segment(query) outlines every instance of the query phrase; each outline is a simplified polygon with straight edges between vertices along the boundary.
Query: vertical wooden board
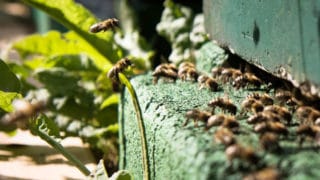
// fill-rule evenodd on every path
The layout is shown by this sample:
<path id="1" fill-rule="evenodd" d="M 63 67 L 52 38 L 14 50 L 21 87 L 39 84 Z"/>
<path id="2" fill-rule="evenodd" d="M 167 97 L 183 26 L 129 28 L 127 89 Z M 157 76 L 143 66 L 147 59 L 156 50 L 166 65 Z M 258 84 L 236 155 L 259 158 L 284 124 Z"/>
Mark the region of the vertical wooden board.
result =
<path id="1" fill-rule="evenodd" d="M 320 72 L 316 69 L 320 69 L 320 46 L 319 33 L 320 1 L 316 0 L 310 1 L 304 1 L 298 0 L 294 1 L 284 0 L 240 0 L 236 1 L 226 0 L 204 0 L 204 8 L 206 28 L 212 39 L 217 41 L 220 45 L 229 48 L 242 57 L 250 62 L 263 67 L 268 71 L 276 74 L 280 67 L 284 67 L 295 79 L 301 82 L 307 80 L 319 85 L 320 83 Z"/>

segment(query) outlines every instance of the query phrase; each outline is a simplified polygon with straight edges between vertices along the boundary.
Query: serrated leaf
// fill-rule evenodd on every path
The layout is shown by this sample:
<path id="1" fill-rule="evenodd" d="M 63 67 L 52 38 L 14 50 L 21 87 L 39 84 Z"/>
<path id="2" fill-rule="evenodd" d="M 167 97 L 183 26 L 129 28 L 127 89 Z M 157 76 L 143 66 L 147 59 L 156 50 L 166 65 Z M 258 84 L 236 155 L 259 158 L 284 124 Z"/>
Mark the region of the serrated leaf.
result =
<path id="1" fill-rule="evenodd" d="M 11 71 L 5 62 L 0 59 L 0 90 L 8 92 L 19 92 L 20 90 L 20 82 L 19 80 L 14 73 L 11 72 Z"/>
<path id="2" fill-rule="evenodd" d="M 16 50 L 18 50 L 21 56 L 25 57 L 29 55 L 36 55 L 51 56 L 67 54 L 76 54 L 80 51 L 79 50 L 74 41 L 70 41 L 64 38 L 64 37 L 60 32 L 56 31 L 50 31 L 44 35 L 38 34 L 31 35 L 21 40 L 16 42 L 13 46 Z"/>
<path id="3" fill-rule="evenodd" d="M 17 98 L 21 98 L 22 97 L 19 93 L 11 92 L 6 92 L 0 91 L 0 108 L 5 111 L 8 112 L 12 112 L 14 110 L 12 105 L 12 101 Z"/>
<path id="4" fill-rule="evenodd" d="M 22 76 L 22 78 L 26 78 L 30 76 L 30 74 L 32 71 L 30 68 L 23 64 L 7 63 L 9 64 L 7 64 L 13 73 L 17 75 L 16 76 L 20 77 L 20 81 Z"/>
<path id="5" fill-rule="evenodd" d="M 73 55 L 84 54 L 88 55 L 94 64 L 99 68 L 103 70 L 111 68 L 112 65 L 108 59 L 101 54 L 90 44 L 85 41 L 79 36 L 74 33 L 75 32 L 70 32 L 63 34 L 57 31 L 50 31 L 43 35 L 37 34 L 29 36 L 17 42 L 12 47 L 19 52 L 22 57 L 26 57 L 30 55 L 34 58 L 32 61 L 27 61 L 26 63 L 30 68 L 34 69 L 42 67 L 46 68 L 53 66 L 49 64 L 45 61 L 49 58 L 65 55 Z M 33 55 L 41 55 L 35 57 Z"/>
<path id="6" fill-rule="evenodd" d="M 119 95 L 117 94 L 112 94 L 112 95 L 107 98 L 107 99 L 103 101 L 100 107 L 100 109 L 103 109 L 111 105 L 114 105 L 118 103 L 119 99 Z"/>
<path id="7" fill-rule="evenodd" d="M 89 57 L 84 54 L 79 54 L 81 55 L 66 55 L 56 56 L 51 58 L 47 60 L 47 63 L 53 66 L 54 67 L 59 67 L 72 71 L 98 71 L 98 70 L 94 65 Z"/>
<path id="8" fill-rule="evenodd" d="M 119 58 L 116 53 L 112 53 L 113 45 L 112 32 L 93 34 L 88 32 L 90 26 L 97 22 L 97 20 L 92 13 L 87 10 L 81 5 L 74 2 L 74 0 L 22 0 L 26 3 L 34 7 L 44 11 L 54 19 L 69 29 L 74 31 L 82 38 L 94 47 L 98 52 L 104 56 L 109 60 L 113 62 L 117 61 Z"/>
<path id="9" fill-rule="evenodd" d="M 36 124 L 37 128 L 43 132 L 44 132 L 50 136 L 54 136 L 55 138 L 59 138 L 60 136 L 60 131 L 58 125 L 51 119 L 46 116 L 47 115 L 41 114 L 36 120 Z"/>
<path id="10" fill-rule="evenodd" d="M 75 91 L 78 90 L 79 86 L 77 84 L 80 79 L 80 77 L 74 75 L 66 70 L 62 68 L 51 68 L 51 69 L 39 71 L 36 74 L 40 82 L 43 83 L 50 93 L 54 96 L 73 96 Z"/>

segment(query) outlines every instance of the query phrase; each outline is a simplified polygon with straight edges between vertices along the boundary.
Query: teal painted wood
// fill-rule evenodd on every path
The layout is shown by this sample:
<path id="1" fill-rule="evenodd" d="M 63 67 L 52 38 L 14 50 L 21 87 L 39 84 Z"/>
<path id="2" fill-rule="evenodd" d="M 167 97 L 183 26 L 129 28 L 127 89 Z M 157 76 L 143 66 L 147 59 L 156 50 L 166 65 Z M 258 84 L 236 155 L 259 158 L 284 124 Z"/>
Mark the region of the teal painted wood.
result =
<path id="1" fill-rule="evenodd" d="M 320 6 L 320 0 L 239 0 L 235 1 L 231 0 L 203 0 L 206 28 L 212 39 L 217 41 L 221 45 L 229 48 L 248 61 L 263 67 L 268 71 L 276 74 L 280 67 L 284 67 L 288 73 L 292 74 L 295 80 L 302 82 L 308 80 L 315 84 L 320 85 Z"/>

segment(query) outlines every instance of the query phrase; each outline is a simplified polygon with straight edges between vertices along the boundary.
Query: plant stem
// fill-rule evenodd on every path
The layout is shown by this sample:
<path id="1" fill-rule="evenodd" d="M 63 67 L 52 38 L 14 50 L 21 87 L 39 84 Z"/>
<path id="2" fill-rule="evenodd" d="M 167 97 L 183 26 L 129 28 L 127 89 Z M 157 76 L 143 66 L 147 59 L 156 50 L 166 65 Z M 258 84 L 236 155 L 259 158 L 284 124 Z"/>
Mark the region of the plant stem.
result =
<path id="1" fill-rule="evenodd" d="M 136 113 L 139 129 L 140 133 L 142 148 L 142 157 L 144 173 L 144 180 L 149 180 L 149 170 L 148 161 L 147 144 L 145 132 L 145 128 L 143 122 L 141 111 L 138 101 L 136 93 L 133 87 L 130 82 L 126 77 L 124 74 L 120 73 L 118 75 L 121 82 L 122 83 L 127 87 L 132 99 L 132 102 L 134 106 Z"/>
<path id="2" fill-rule="evenodd" d="M 91 173 L 90 172 L 86 167 L 87 166 L 83 165 L 81 161 L 74 156 L 68 152 L 67 152 L 65 148 L 52 137 L 38 129 L 39 128 L 34 128 L 33 130 L 39 137 L 45 141 L 50 145 L 57 150 L 66 158 L 72 163 L 86 176 L 87 176 Z"/>

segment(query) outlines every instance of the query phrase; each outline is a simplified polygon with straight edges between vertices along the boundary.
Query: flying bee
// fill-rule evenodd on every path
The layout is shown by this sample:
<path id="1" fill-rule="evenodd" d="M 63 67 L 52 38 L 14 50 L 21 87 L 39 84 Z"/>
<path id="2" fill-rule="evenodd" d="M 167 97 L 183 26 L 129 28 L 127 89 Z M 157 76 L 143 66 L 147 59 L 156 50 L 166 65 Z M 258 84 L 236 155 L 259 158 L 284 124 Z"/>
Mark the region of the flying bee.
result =
<path id="1" fill-rule="evenodd" d="M 298 127 L 296 131 L 299 136 L 300 136 L 299 144 L 301 147 L 304 141 L 307 137 L 315 140 L 318 145 L 319 145 L 320 131 L 320 127 L 315 125 L 309 125 L 303 124 Z"/>
<path id="2" fill-rule="evenodd" d="M 247 123 L 250 124 L 256 124 L 262 122 L 266 122 L 270 121 L 275 122 L 279 122 L 281 121 L 281 117 L 278 115 L 277 114 L 264 112 L 262 111 L 263 112 L 258 112 L 258 113 L 251 116 L 247 119 Z"/>
<path id="3" fill-rule="evenodd" d="M 279 140 L 278 142 L 279 139 L 277 134 L 269 132 L 266 132 L 261 135 L 259 139 L 260 145 L 264 150 L 271 151 L 277 151 L 280 149 Z"/>
<path id="4" fill-rule="evenodd" d="M 97 33 L 101 31 L 106 31 L 112 29 L 113 31 L 115 27 L 119 27 L 119 20 L 118 20 L 115 18 L 109 18 L 111 19 L 107 19 L 103 21 L 92 25 L 89 30 L 92 33 Z"/>
<path id="5" fill-rule="evenodd" d="M 214 140 L 218 143 L 225 145 L 225 147 L 227 147 L 236 143 L 236 140 L 234 135 L 233 132 L 228 129 L 228 128 L 221 127 L 219 128 L 215 131 L 214 138 Z"/>
<path id="6" fill-rule="evenodd" d="M 126 57 L 122 59 L 121 59 L 108 71 L 107 76 L 107 77 L 111 79 L 114 91 L 118 91 L 119 89 L 120 82 L 118 74 L 122 72 L 127 68 L 132 65 L 132 62 Z"/>
<path id="7" fill-rule="evenodd" d="M 239 77 L 242 76 L 242 72 L 240 70 L 232 68 L 224 68 L 221 72 L 221 76 L 222 80 L 224 83 L 229 82 L 232 80 L 234 80 Z"/>
<path id="8" fill-rule="evenodd" d="M 279 134 L 287 135 L 288 134 L 288 130 L 284 124 L 280 122 L 271 122 L 267 121 L 269 122 L 263 122 L 259 123 L 254 126 L 254 131 L 262 134 L 267 132 L 271 132 Z"/>
<path id="9" fill-rule="evenodd" d="M 300 106 L 296 111 L 295 113 L 297 117 L 302 123 L 307 124 L 314 124 L 320 117 L 320 111 L 317 110 L 312 107 L 308 106 Z M 318 125 L 318 122 L 317 123 Z"/>
<path id="10" fill-rule="evenodd" d="M 231 130 L 237 130 L 238 126 L 239 128 L 239 124 L 236 120 L 234 116 L 229 116 L 222 114 L 218 114 L 220 115 L 213 115 L 208 118 L 206 125 L 206 130 L 210 129 L 213 126 L 220 126 L 227 128 Z"/>
<path id="11" fill-rule="evenodd" d="M 227 111 L 232 114 L 236 114 L 237 110 L 236 104 L 235 106 L 229 99 L 223 98 L 216 98 L 218 99 L 211 100 L 208 104 L 208 106 L 212 107 L 213 109 L 212 113 L 213 112 L 214 112 L 216 107 L 218 107 L 222 109 L 223 111 Z"/>
<path id="12" fill-rule="evenodd" d="M 37 115 L 37 114 L 42 112 L 46 110 L 47 105 L 46 102 L 42 101 L 38 101 L 34 103 L 31 103 L 25 100 L 14 100 L 12 104 L 15 110 L 13 111 L 15 112 L 9 113 L 7 114 L 0 119 L 1 123 L 1 124 L 8 125 L 13 124 L 17 124 L 19 128 L 25 129 L 26 127 L 26 120 Z"/>
<path id="13" fill-rule="evenodd" d="M 159 65 L 158 65 L 153 72 L 152 75 L 154 77 L 153 82 L 155 84 L 157 83 L 160 77 L 163 77 L 174 81 L 175 82 L 178 77 L 178 71 L 175 65 L 174 64 L 164 63 Z"/>
<path id="14" fill-rule="evenodd" d="M 251 73 L 245 73 L 241 76 L 238 76 L 233 82 L 233 87 L 235 87 L 237 89 L 247 87 L 250 85 L 254 86 L 255 88 L 259 88 L 262 84 L 263 83 L 261 79 L 258 78 L 258 77 Z"/>
<path id="15" fill-rule="evenodd" d="M 219 87 L 218 83 L 212 78 L 208 76 L 204 75 L 202 75 L 198 77 L 198 82 L 200 86 L 200 89 L 204 88 L 202 87 L 207 87 L 212 91 L 218 91 L 218 87 Z"/>
<path id="16" fill-rule="evenodd" d="M 184 80 L 197 81 L 198 75 L 198 73 L 196 69 L 194 64 L 190 62 L 184 62 L 179 65 L 178 76 L 181 80 Z"/>
<path id="17" fill-rule="evenodd" d="M 193 109 L 193 110 L 188 111 L 185 116 L 187 117 L 186 121 L 183 126 L 186 126 L 188 124 L 189 120 L 189 119 L 193 119 L 194 121 L 194 126 L 197 127 L 198 127 L 198 122 L 199 120 L 205 123 L 207 123 L 208 120 L 211 115 L 211 113 L 205 111 L 201 111 L 197 109 Z"/>
<path id="18" fill-rule="evenodd" d="M 288 109 L 284 107 L 276 105 L 271 105 L 264 107 L 264 112 L 268 112 L 272 113 L 277 114 L 281 117 L 286 121 L 287 121 L 288 126 L 290 124 L 292 119 L 292 115 Z"/>
<path id="19" fill-rule="evenodd" d="M 272 105 L 274 102 L 272 98 L 267 94 L 266 93 L 262 94 L 257 93 L 253 93 L 247 96 L 248 99 L 251 99 L 249 98 L 255 99 L 259 101 L 264 105 Z"/>
<path id="20" fill-rule="evenodd" d="M 235 159 L 239 159 L 245 161 L 246 161 L 252 164 L 256 164 L 258 163 L 260 159 L 253 149 L 250 147 L 245 147 L 238 144 L 235 144 L 228 146 L 225 151 L 225 153 L 229 162 L 231 162 Z"/>
<path id="21" fill-rule="evenodd" d="M 255 99 L 251 98 L 246 98 L 241 104 L 242 112 L 246 112 L 250 111 L 256 114 L 257 113 L 263 111 L 264 106 L 263 105 L 261 102 Z"/>
<path id="22" fill-rule="evenodd" d="M 282 179 L 280 171 L 273 167 L 266 167 L 266 168 L 250 173 L 243 177 L 243 180 L 278 180 Z"/>

